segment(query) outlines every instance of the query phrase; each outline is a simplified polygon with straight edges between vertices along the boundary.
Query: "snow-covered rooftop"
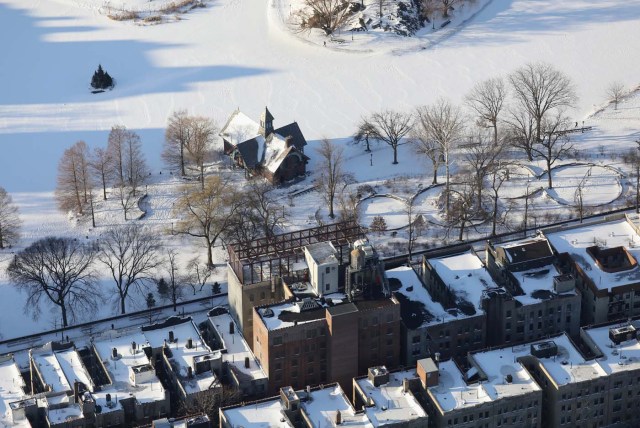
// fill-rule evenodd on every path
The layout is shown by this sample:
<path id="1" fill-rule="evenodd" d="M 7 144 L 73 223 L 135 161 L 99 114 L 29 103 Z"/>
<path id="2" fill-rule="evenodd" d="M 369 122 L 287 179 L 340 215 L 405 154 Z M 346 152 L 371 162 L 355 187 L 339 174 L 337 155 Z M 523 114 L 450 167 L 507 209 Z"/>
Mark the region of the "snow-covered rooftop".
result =
<path id="1" fill-rule="evenodd" d="M 272 305 L 257 309 L 258 313 L 268 330 L 275 330 L 283 328 L 325 319 L 325 308 L 344 302 L 347 297 L 342 293 L 332 293 L 323 297 L 323 299 L 318 299 L 309 297 L 298 301 L 289 301 Z M 327 304 L 330 300 L 331 305 Z"/>
<path id="2" fill-rule="evenodd" d="M 293 426 L 283 414 L 281 402 L 279 398 L 274 399 L 221 410 L 225 417 L 228 424 L 235 427 L 256 428 L 292 428 Z"/>
<path id="3" fill-rule="evenodd" d="M 633 283 L 640 282 L 640 269 L 637 264 L 629 269 L 615 272 L 606 272 L 600 268 L 593 257 L 586 249 L 596 247 L 601 250 L 622 247 L 637 261 L 640 256 L 640 235 L 624 217 L 616 220 L 586 224 L 580 227 L 563 230 L 553 231 L 545 234 L 554 248 L 559 253 L 568 253 L 598 289 L 608 289 Z"/>
<path id="4" fill-rule="evenodd" d="M 637 339 L 623 341 L 617 345 L 612 342 L 609 337 L 609 330 L 613 327 L 617 327 L 616 325 L 593 328 L 583 330 L 594 342 L 602 353 L 603 357 L 597 359 L 597 362 L 606 374 L 611 374 L 619 372 L 640 369 L 640 344 Z M 640 322 L 634 320 L 633 325 L 635 325 L 636 329 L 640 329 Z"/>
<path id="5" fill-rule="evenodd" d="M 90 376 L 87 372 L 78 353 L 75 349 L 67 349 L 69 350 L 59 351 L 54 353 L 67 380 L 73 389 L 73 382 L 76 380 L 83 383 L 90 391 L 93 391 L 93 384 Z"/>
<path id="6" fill-rule="evenodd" d="M 455 311 L 452 313 L 444 309 L 442 305 L 438 302 L 433 300 L 431 296 L 418 277 L 415 271 L 411 267 L 403 266 L 386 271 L 387 277 L 399 280 L 402 286 L 395 292 L 407 298 L 409 301 L 421 303 L 425 307 L 419 312 L 412 313 L 408 316 L 415 317 L 419 317 L 423 320 L 417 327 L 440 323 L 465 317 L 465 315 Z"/>
<path id="7" fill-rule="evenodd" d="M 239 111 L 234 112 L 232 116 L 224 128 L 222 129 L 220 134 L 231 144 L 236 145 L 243 142 L 257 137 L 260 135 L 259 130 L 259 124 L 245 114 L 238 110 Z"/>
<path id="8" fill-rule="evenodd" d="M 356 414 L 355 410 L 345 395 L 339 384 L 311 391 L 310 396 L 310 400 L 303 401 L 301 404 L 302 410 L 306 413 L 314 428 L 329 427 L 335 426 L 336 413 L 339 409 L 341 413 L 342 422 L 340 426 L 355 427 L 374 427 L 365 413 Z"/>
<path id="9" fill-rule="evenodd" d="M 233 365 L 236 369 L 254 379 L 266 378 L 267 376 L 262 367 L 258 362 L 245 340 L 232 317 L 227 313 L 209 317 L 210 322 L 218 332 L 218 336 L 222 339 L 222 346 L 227 351 L 222 353 L 222 359 L 229 364 Z M 229 329 L 230 322 L 234 324 L 234 332 L 230 334 Z M 249 357 L 249 368 L 245 367 L 245 358 Z"/>
<path id="10" fill-rule="evenodd" d="M 72 386 L 68 381 L 54 353 L 50 351 L 45 351 L 43 352 L 34 352 L 32 357 L 34 361 L 38 371 L 42 377 L 42 381 L 51 388 L 51 392 L 64 392 L 72 390 Z"/>
<path id="11" fill-rule="evenodd" d="M 332 243 L 327 241 L 328 242 L 320 242 L 305 246 L 305 250 L 314 261 L 318 265 L 329 263 L 337 263 L 336 250 Z"/>
<path id="12" fill-rule="evenodd" d="M 47 412 L 47 417 L 52 425 L 59 424 L 66 422 L 73 423 L 72 421 L 84 418 L 81 408 L 78 404 L 71 404 L 69 406 L 57 409 L 49 409 Z"/>
<path id="13" fill-rule="evenodd" d="M 202 340 L 200 334 L 190 318 L 181 323 L 161 328 L 144 331 L 144 336 L 152 348 L 158 348 L 164 346 L 166 340 L 167 345 L 171 352 L 171 360 L 175 363 L 174 370 L 176 370 L 184 388 L 187 393 L 192 393 L 206 390 L 218 382 L 216 375 L 211 371 L 195 375 L 195 365 L 193 361 L 194 357 L 211 353 L 211 351 Z M 174 342 L 169 342 L 169 331 L 173 332 Z M 189 366 L 192 369 L 193 377 L 189 379 L 188 376 Z M 188 340 L 191 340 L 192 346 L 187 348 Z"/>
<path id="14" fill-rule="evenodd" d="M 106 394 L 110 393 L 111 397 L 124 396 L 132 393 L 140 403 L 158 401 L 165 399 L 165 391 L 159 379 L 154 375 L 147 382 L 136 382 L 136 385 L 132 385 L 130 379 L 130 368 L 151 364 L 144 351 L 138 346 L 134 354 L 131 343 L 142 344 L 146 343 L 146 338 L 138 328 L 133 329 L 110 331 L 104 333 L 101 338 L 95 341 L 94 345 L 112 381 L 112 385 L 104 385 L 99 393 L 95 393 L 96 403 L 102 406 L 103 410 L 107 409 L 106 402 Z M 113 348 L 116 349 L 118 357 L 113 360 L 112 353 Z"/>
<path id="15" fill-rule="evenodd" d="M 410 421 L 427 416 L 425 412 L 411 392 L 405 392 L 403 386 L 403 379 L 408 378 L 414 378 L 417 376 L 415 370 L 408 370 L 406 371 L 389 373 L 389 382 L 376 388 L 368 377 L 361 378 L 356 380 L 361 389 L 376 405 L 364 409 L 374 426 L 380 426 L 397 423 L 400 421 Z"/>
<path id="16" fill-rule="evenodd" d="M 440 363 L 439 370 L 439 385 L 428 388 L 443 411 L 447 412 L 456 409 L 475 406 L 484 402 L 488 402 L 541 390 L 526 369 L 517 361 L 518 357 L 529 355 L 529 344 L 518 347 L 510 347 L 471 354 L 474 363 L 486 376 L 486 380 L 467 385 L 460 370 L 451 360 Z M 470 371 L 477 371 L 473 367 Z"/>
<path id="17" fill-rule="evenodd" d="M 11 356 L 3 357 L 0 363 L 0 426 L 14 426 L 29 427 L 31 426 L 27 419 L 19 420 L 13 420 L 12 412 L 9 404 L 26 398 L 23 388 L 25 383 L 16 364 Z"/>
<path id="18" fill-rule="evenodd" d="M 436 258 L 432 258 L 427 260 L 444 283 L 456 296 L 456 303 L 459 305 L 467 302 L 474 306 L 477 313 L 482 312 L 481 305 L 482 294 L 486 290 L 498 288 L 497 284 L 494 282 L 487 269 L 475 253 L 471 251 L 468 251 L 460 254 Z"/>
<path id="19" fill-rule="evenodd" d="M 554 286 L 554 278 L 562 274 L 552 263 L 545 266 L 524 271 L 515 272 L 511 272 L 518 282 L 524 294 L 513 297 L 523 305 L 539 303 L 540 301 L 549 299 L 555 293 Z M 575 289 L 562 295 L 576 295 Z"/>

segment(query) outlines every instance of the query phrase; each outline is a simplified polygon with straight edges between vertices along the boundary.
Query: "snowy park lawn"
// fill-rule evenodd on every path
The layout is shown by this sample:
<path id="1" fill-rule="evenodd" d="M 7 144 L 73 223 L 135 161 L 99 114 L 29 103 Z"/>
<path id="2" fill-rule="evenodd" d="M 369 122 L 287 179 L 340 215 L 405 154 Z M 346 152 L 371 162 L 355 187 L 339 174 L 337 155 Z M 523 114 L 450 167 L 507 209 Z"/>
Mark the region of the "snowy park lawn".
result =
<path id="1" fill-rule="evenodd" d="M 576 193 L 579 186 L 582 186 L 582 196 L 584 206 L 597 206 L 609 204 L 617 199 L 622 194 L 622 187 L 620 183 L 620 173 L 613 169 L 595 165 L 597 166 L 579 165 L 581 166 L 569 166 L 556 168 L 552 172 L 552 177 L 554 185 L 553 189 L 546 190 L 550 197 L 561 204 L 568 205 L 577 205 Z M 546 182 L 546 176 L 541 179 L 543 186 Z"/>

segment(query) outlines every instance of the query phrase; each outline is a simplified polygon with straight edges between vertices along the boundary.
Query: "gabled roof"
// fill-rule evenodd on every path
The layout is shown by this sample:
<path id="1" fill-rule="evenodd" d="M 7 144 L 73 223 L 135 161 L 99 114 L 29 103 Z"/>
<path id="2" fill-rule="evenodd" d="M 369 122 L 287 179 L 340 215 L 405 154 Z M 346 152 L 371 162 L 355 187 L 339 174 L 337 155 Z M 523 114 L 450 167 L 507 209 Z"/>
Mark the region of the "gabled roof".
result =
<path id="1" fill-rule="evenodd" d="M 293 139 L 293 143 L 298 150 L 302 150 L 307 143 L 297 123 L 298 122 L 294 122 L 274 130 L 274 133 L 280 135 L 285 141 L 287 137 L 291 137 Z"/>
<path id="2" fill-rule="evenodd" d="M 231 144 L 235 146 L 260 136 L 259 125 L 245 114 L 238 110 L 236 110 L 231 116 L 220 132 L 220 136 L 222 137 Z"/>
<path id="3" fill-rule="evenodd" d="M 266 106 L 265 109 L 261 116 L 261 120 L 263 120 L 266 122 L 273 121 L 274 119 L 274 118 Z"/>

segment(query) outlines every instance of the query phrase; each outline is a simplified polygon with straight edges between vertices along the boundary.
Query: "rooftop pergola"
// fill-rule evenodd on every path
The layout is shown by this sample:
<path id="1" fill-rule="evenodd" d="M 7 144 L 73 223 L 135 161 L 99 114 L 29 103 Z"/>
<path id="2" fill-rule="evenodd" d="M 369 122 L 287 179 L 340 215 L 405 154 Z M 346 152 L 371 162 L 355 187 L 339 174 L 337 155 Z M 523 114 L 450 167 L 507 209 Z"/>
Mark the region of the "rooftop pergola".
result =
<path id="1" fill-rule="evenodd" d="M 341 260 L 344 247 L 359 239 L 365 238 L 364 230 L 355 222 L 349 221 L 326 225 L 248 241 L 228 245 L 229 264 L 242 284 L 247 285 L 268 280 L 276 275 L 281 277 L 292 274 L 292 264 L 304 259 L 304 247 L 314 243 L 330 241 L 338 251 Z"/>

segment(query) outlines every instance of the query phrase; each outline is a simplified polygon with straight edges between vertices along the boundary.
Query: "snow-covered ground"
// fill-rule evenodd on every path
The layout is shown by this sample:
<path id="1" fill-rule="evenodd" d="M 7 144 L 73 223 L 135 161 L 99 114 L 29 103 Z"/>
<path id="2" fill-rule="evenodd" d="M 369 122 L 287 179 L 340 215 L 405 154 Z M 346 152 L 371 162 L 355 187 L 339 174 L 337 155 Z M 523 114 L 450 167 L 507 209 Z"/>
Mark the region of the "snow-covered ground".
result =
<path id="1" fill-rule="evenodd" d="M 399 146 L 399 165 L 391 165 L 392 153 L 387 145 L 374 145 L 372 155 L 349 143 L 359 117 L 387 108 L 407 111 L 445 95 L 458 105 L 477 80 L 504 75 L 526 62 L 547 61 L 573 78 L 580 100 L 570 116 L 594 130 L 573 136 L 583 164 L 554 170 L 555 190 L 537 193 L 528 200 L 532 224 L 542 224 L 544 216 L 569 215 L 577 184 L 591 171 L 585 205 L 617 203 L 629 196 L 629 180 L 605 166 L 623 167 L 617 154 L 636 145 L 632 142 L 640 137 L 640 96 L 636 93 L 625 98 L 616 110 L 606 105 L 605 88 L 615 79 L 630 88 L 637 86 L 639 38 L 634 36 L 640 23 L 640 6 L 624 0 L 496 0 L 477 3 L 477 10 L 462 13 L 437 43 L 430 43 L 428 31 L 411 40 L 386 33 L 371 35 L 356 34 L 354 41 L 323 47 L 317 35 L 293 33 L 287 23 L 294 3 L 283 0 L 218 0 L 184 14 L 179 21 L 151 26 L 109 20 L 100 9 L 104 2 L 96 0 L 0 0 L 0 33 L 5 41 L 0 61 L 0 182 L 18 202 L 24 223 L 23 247 L 37 238 L 53 234 L 83 238 L 99 235 L 101 227 L 122 222 L 119 211 L 109 204 L 98 206 L 98 228 L 94 231 L 85 223 L 76 224 L 57 211 L 53 197 L 58 160 L 65 148 L 82 139 L 91 147 L 105 145 L 110 126 L 123 124 L 141 135 L 154 178 L 148 189 L 150 214 L 143 222 L 161 233 L 171 227 L 175 185 L 159 160 L 167 117 L 177 108 L 215 118 L 220 125 L 237 106 L 256 120 L 266 104 L 275 117 L 276 126 L 297 120 L 308 141 L 312 172 L 318 163 L 312 151 L 323 136 L 345 146 L 347 165 L 360 185 L 366 183 L 406 200 L 431 183 L 432 172 L 428 163 L 416 155 L 409 144 Z M 0 333 L 5 339 L 55 325 L 54 314 L 45 313 L 37 323 L 22 315 L 23 297 L 8 283 L 4 270 L 14 250 L 0 252 Z M 277 191 L 291 217 L 291 228 L 313 227 L 317 209 L 324 206 L 317 191 L 289 200 L 285 189 Z M 547 183 L 537 163 L 505 185 L 504 197 L 516 198 Z M 114 90 L 91 95 L 88 80 L 99 63 L 118 81 Z M 419 211 L 431 222 L 438 224 L 437 187 L 418 196 Z M 203 251 L 195 241 L 168 236 L 163 244 L 183 250 L 185 260 Z M 362 208 L 368 213 L 389 208 L 374 198 Z M 389 214 L 394 224 L 404 218 L 397 203 Z M 112 305 L 104 305 L 99 315 L 113 315 Z M 224 263 L 224 252 L 218 246 L 215 261 Z M 521 211 L 524 200 L 514 200 Z"/>

